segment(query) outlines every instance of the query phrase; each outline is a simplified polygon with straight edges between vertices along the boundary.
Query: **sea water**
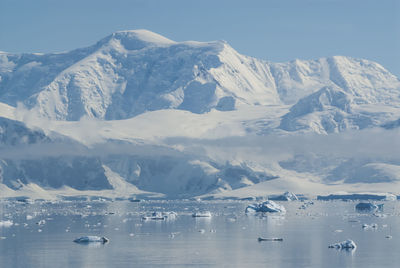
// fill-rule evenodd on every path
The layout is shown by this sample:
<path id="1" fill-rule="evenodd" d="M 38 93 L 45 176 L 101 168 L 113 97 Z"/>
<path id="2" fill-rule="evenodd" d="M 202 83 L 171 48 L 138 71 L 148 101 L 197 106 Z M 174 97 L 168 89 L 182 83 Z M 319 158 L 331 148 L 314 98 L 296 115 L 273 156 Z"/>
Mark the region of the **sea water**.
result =
<path id="1" fill-rule="evenodd" d="M 47 202 L 43 201 L 28 203 L 5 201 L 0 203 L 0 222 L 12 221 L 13 225 L 0 227 L 0 267 L 399 267 L 400 257 L 397 251 L 400 247 L 400 224 L 399 206 L 397 202 L 385 202 L 383 213 L 358 213 L 355 209 L 356 202 L 331 201 L 327 202 L 315 202 L 301 210 L 302 202 L 279 202 L 285 206 L 287 211 L 285 215 L 247 215 L 243 212 L 250 202 L 230 201 L 210 201 L 206 202 L 188 201 L 146 201 L 138 203 L 123 201 L 108 202 L 104 200 L 100 202 Z M 79 244 L 72 242 L 76 238 L 87 235 L 106 236 L 110 241 L 104 244 L 99 243 Z M 168 212 L 173 211 L 179 215 L 175 218 L 161 220 L 143 220 L 142 217 L 153 212 Z M 329 244 L 351 239 L 357 244 L 356 250 L 338 250 L 328 248 Z M 213 217 L 196 218 L 192 217 L 193 212 L 209 210 Z M 282 238 L 284 241 L 258 241 L 258 237 L 269 238 Z M 362 228 L 363 224 L 377 224 L 377 228 Z"/>

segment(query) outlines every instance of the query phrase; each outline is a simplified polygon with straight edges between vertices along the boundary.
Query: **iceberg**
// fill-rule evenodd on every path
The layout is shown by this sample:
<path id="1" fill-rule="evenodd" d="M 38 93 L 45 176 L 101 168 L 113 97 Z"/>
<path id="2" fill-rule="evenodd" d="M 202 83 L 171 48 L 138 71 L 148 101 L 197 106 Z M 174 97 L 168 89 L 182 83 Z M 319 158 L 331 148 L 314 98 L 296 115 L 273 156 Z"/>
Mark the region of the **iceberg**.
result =
<path id="1" fill-rule="evenodd" d="M 202 212 L 196 212 L 192 214 L 192 217 L 211 217 L 211 213 L 208 211 L 204 211 Z"/>
<path id="2" fill-rule="evenodd" d="M 361 202 L 357 204 L 355 208 L 358 211 L 367 211 L 371 212 L 382 211 L 383 209 L 383 204 L 381 204 L 377 205 L 369 202 Z"/>
<path id="3" fill-rule="evenodd" d="M 297 196 L 294 193 L 286 191 L 286 192 L 281 195 L 276 196 L 272 196 L 268 198 L 269 200 L 280 201 L 295 201 L 299 200 Z"/>
<path id="4" fill-rule="evenodd" d="M 268 212 L 271 213 L 286 213 L 286 208 L 285 210 L 284 206 L 278 204 L 273 201 L 269 200 L 266 201 L 261 203 L 259 203 L 250 205 L 246 207 L 245 212 L 246 213 Z"/>
<path id="5" fill-rule="evenodd" d="M 104 243 L 102 244 L 109 242 L 109 239 L 105 237 L 93 236 L 83 236 L 78 238 L 74 240 L 73 241 L 73 242 L 78 243 L 84 244 L 89 243 Z"/>
<path id="6" fill-rule="evenodd" d="M 5 220 L 7 221 L 0 221 L 0 227 L 11 227 L 13 224 L 13 222 L 9 220 Z"/>
<path id="7" fill-rule="evenodd" d="M 265 238 L 259 237 L 258 240 L 259 242 L 266 241 L 283 241 L 283 238 Z"/>
<path id="8" fill-rule="evenodd" d="M 142 220 L 146 221 L 149 220 L 172 220 L 176 219 L 177 215 L 177 213 L 175 212 L 154 212 L 150 215 L 147 215 L 142 217 Z"/>
<path id="9" fill-rule="evenodd" d="M 397 200 L 397 196 L 389 193 L 339 193 L 335 194 L 332 194 L 324 196 L 320 195 L 317 196 L 317 200 L 325 200 L 323 201 L 330 200 L 380 200 L 393 201 Z"/>
<path id="10" fill-rule="evenodd" d="M 329 244 L 329 248 L 343 249 L 352 250 L 352 249 L 356 249 L 356 245 L 355 242 L 349 239 L 348 240 L 330 245 Z"/>

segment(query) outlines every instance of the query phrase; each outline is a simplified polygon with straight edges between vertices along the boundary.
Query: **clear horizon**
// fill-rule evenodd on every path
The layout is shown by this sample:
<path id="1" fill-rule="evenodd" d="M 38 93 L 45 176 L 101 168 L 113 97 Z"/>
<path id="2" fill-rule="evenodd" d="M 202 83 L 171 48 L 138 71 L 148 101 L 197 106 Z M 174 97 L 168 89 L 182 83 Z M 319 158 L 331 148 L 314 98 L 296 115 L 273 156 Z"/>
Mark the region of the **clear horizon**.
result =
<path id="1" fill-rule="evenodd" d="M 312 59 L 337 55 L 348 56 L 376 61 L 400 78 L 400 5 L 396 0 L 375 1 L 371 0 L 364 1 L 358 0 L 351 1 L 339 0 L 313 0 L 253 1 L 247 2 L 222 0 L 215 3 L 209 0 L 199 2 L 176 0 L 167 1 L 145 0 L 134 1 L 118 0 L 111 2 L 103 0 L 96 1 L 90 0 L 83 2 L 73 0 L 66 2 L 57 2 L 50 0 L 31 1 L 27 0 L 3 0 L 0 4 L 0 39 L 0 51 L 15 53 L 41 52 L 45 53 L 66 51 L 91 45 L 113 32 L 121 30 L 146 29 L 155 32 L 175 41 L 195 40 L 200 41 L 225 40 L 240 53 L 246 55 L 275 62 L 282 62 L 297 59 Z"/>

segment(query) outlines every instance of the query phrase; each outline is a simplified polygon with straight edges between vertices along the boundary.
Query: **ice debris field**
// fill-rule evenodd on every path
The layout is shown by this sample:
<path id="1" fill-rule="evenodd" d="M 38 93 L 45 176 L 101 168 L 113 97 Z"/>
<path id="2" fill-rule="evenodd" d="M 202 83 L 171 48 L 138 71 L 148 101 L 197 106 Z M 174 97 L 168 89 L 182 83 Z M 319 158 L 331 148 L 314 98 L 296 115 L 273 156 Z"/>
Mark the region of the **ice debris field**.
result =
<path id="1" fill-rule="evenodd" d="M 141 246 L 149 248 L 153 247 L 161 252 L 169 249 L 159 247 L 159 243 L 169 243 L 171 248 L 184 246 L 180 243 L 190 243 L 194 251 L 200 251 L 214 243 L 226 243 L 243 244 L 245 253 L 250 249 L 257 252 L 266 247 L 273 251 L 285 252 L 294 248 L 307 248 L 316 243 L 327 258 L 340 258 L 329 253 L 329 247 L 339 251 L 352 252 L 352 257 L 371 254 L 371 241 L 376 241 L 383 247 L 397 243 L 398 223 L 400 219 L 400 205 L 394 200 L 354 200 L 350 199 L 322 201 L 299 198 L 294 194 L 290 194 L 293 198 L 283 201 L 261 200 L 257 201 L 241 200 L 214 200 L 210 201 L 192 200 L 109 200 L 105 199 L 73 201 L 19 200 L 4 200 L 0 202 L 0 244 L 7 252 L 15 247 L 24 248 L 32 243 L 36 245 L 56 243 L 58 247 L 77 249 L 83 247 L 113 250 L 113 247 L 128 247 L 128 251 L 135 255 L 132 251 Z M 226 244 L 225 253 L 230 255 L 232 249 Z M 0 257 L 0 265 L 11 264 Z M 49 241 L 43 239 L 52 234 L 55 238 Z M 281 195 L 288 197 L 289 192 Z"/>

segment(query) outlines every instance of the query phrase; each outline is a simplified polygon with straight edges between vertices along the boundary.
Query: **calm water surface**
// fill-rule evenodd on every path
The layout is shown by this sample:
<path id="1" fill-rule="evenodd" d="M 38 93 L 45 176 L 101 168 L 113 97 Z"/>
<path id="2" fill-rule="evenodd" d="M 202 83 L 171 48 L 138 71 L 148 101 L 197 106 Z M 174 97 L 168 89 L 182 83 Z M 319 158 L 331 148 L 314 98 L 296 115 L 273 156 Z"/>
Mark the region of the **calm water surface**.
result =
<path id="1" fill-rule="evenodd" d="M 286 215 L 263 217 L 243 214 L 248 202 L 190 202 L 176 201 L 160 202 L 152 201 L 137 203 L 121 201 L 117 202 L 68 202 L 52 203 L 38 202 L 31 204 L 12 202 L 0 202 L 0 221 L 11 220 L 15 224 L 10 227 L 0 227 L 0 267 L 400 267 L 400 258 L 398 252 L 400 248 L 399 206 L 397 202 L 385 202 L 384 212 L 379 215 L 357 213 L 354 209 L 356 202 L 316 202 L 305 209 L 299 209 L 301 202 L 281 202 L 287 209 Z M 175 220 L 157 221 L 142 221 L 140 217 L 154 211 L 175 211 L 179 215 Z M 83 235 L 107 236 L 111 241 L 106 244 L 94 244 L 84 245 L 73 243 L 72 240 Z M 355 240 L 358 247 L 352 251 L 329 249 L 327 245 L 349 239 Z M 213 214 L 213 218 L 194 218 L 190 215 L 197 210 L 209 210 Z M 259 236 L 284 238 L 283 242 L 257 242 Z M 378 229 L 362 229 L 362 223 L 378 223 Z M 386 238 L 389 234 L 392 238 Z"/>

